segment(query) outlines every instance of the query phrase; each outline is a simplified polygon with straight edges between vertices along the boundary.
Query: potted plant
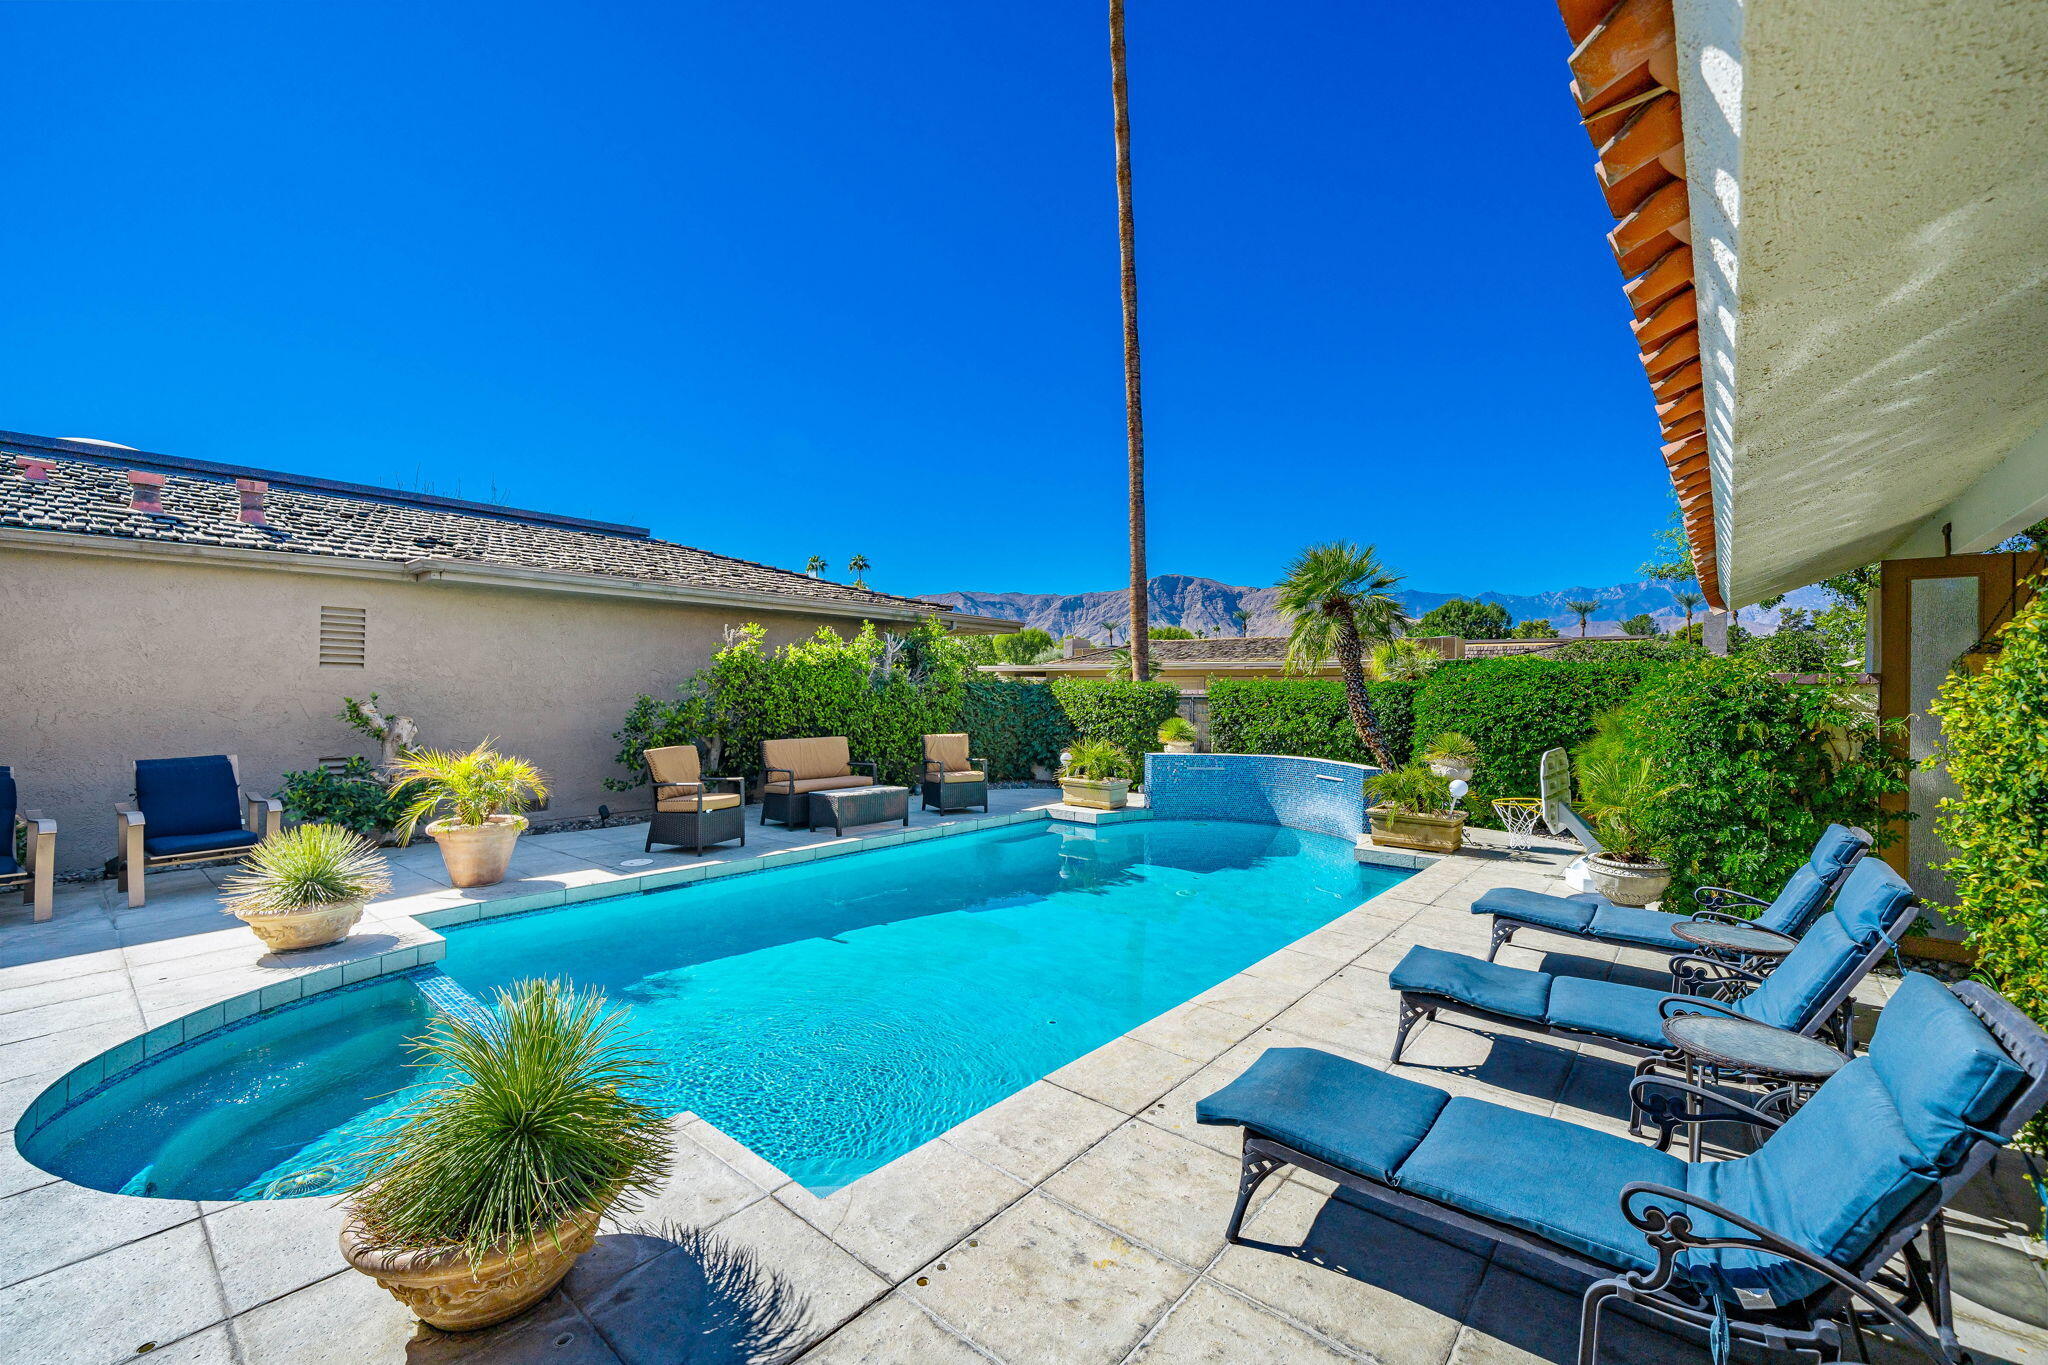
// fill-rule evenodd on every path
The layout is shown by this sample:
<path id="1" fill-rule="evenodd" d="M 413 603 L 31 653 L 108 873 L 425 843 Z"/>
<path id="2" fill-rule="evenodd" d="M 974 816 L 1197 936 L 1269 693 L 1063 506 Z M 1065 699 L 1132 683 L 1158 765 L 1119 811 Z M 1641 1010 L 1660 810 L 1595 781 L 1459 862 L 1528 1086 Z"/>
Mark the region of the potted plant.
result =
<path id="1" fill-rule="evenodd" d="M 429 820 L 425 831 L 437 842 L 453 886 L 464 887 L 491 885 L 503 879 L 517 839 L 528 825 L 521 811 L 547 795 L 544 774 L 525 760 L 497 753 L 488 738 L 468 753 L 420 749 L 407 751 L 397 762 L 401 778 L 391 790 L 411 797 L 398 828 L 401 843 L 409 843 L 421 820 Z"/>
<path id="2" fill-rule="evenodd" d="M 1060 784 L 1064 801 L 1071 805 L 1107 810 L 1123 808 L 1127 802 L 1130 783 L 1126 777 L 1128 762 L 1122 750 L 1107 741 L 1094 740 L 1076 743 L 1063 757 Z"/>
<path id="3" fill-rule="evenodd" d="M 1448 780 L 1471 781 L 1478 752 L 1477 746 L 1470 738 L 1459 732 L 1449 731 L 1439 734 L 1426 751 L 1424 758 L 1433 773 Z"/>
<path id="4" fill-rule="evenodd" d="M 344 939 L 361 917 L 366 902 L 390 886 L 386 862 L 367 838 L 336 825 L 314 822 L 269 835 L 250 850 L 238 872 L 228 880 L 223 898 L 229 911 L 242 919 L 271 951 L 288 951 L 319 946 Z"/>
<path id="5" fill-rule="evenodd" d="M 1468 813 L 1451 810 L 1449 780 L 1435 772 L 1424 762 L 1382 772 L 1367 782 L 1375 802 L 1367 811 L 1373 844 L 1444 854 L 1456 853 L 1462 846 L 1462 830 Z"/>
<path id="6" fill-rule="evenodd" d="M 1656 799 L 1668 788 L 1660 788 L 1648 757 L 1631 748 L 1617 728 L 1603 720 L 1594 738 L 1578 750 L 1574 764 L 1582 802 L 1604 850 L 1587 856 L 1586 865 L 1592 890 L 1617 905 L 1641 907 L 1657 901 L 1669 886 L 1674 870 L 1663 860 L 1646 823 Z"/>
<path id="7" fill-rule="evenodd" d="M 442 1083 L 391 1120 L 368 1152 L 359 1178 L 351 1182 L 340 1248 L 351 1266 L 371 1276 L 432 1327 L 468 1332 L 504 1321 L 547 1296 L 591 1245 L 601 1218 L 636 1206 L 666 1174 L 672 1146 L 663 1112 L 628 1095 L 627 1089 L 652 1079 L 655 1062 L 616 1039 L 623 1012 L 606 1012 L 602 995 L 583 995 L 558 982 L 528 980 L 498 994 L 493 1012 L 478 1019 L 444 1014 L 413 1049 L 421 1063 L 441 1069 Z"/>
<path id="8" fill-rule="evenodd" d="M 1168 753 L 1189 754 L 1196 752 L 1198 732 L 1193 723 L 1179 715 L 1168 717 L 1157 730 L 1157 739 Z"/>

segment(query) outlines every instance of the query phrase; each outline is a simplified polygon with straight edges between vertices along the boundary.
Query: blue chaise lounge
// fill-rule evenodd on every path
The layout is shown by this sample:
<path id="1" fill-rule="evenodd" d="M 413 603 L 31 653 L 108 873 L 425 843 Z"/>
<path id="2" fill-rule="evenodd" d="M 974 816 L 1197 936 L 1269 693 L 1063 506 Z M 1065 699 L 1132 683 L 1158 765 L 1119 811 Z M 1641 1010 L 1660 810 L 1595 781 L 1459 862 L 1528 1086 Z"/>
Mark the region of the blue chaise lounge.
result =
<path id="1" fill-rule="evenodd" d="M 1767 901 L 1723 888 L 1701 887 L 1695 894 L 1701 908 L 1688 916 L 1616 904 L 1590 891 L 1563 896 L 1504 886 L 1489 891 L 1474 901 L 1472 912 L 1493 917 L 1492 938 L 1487 958 L 1491 962 L 1516 931 L 1524 929 L 1682 954 L 1699 953 L 1699 947 L 1674 933 L 1675 926 L 1699 919 L 1746 923 L 1791 939 L 1799 938 L 1821 913 L 1873 842 L 1864 830 L 1831 823 L 1816 843 L 1808 860 L 1793 873 L 1773 900 Z M 1764 907 L 1752 920 L 1732 915 L 1725 907 L 1742 903 Z"/>
<path id="2" fill-rule="evenodd" d="M 1852 988 L 1900 940 L 1919 905 L 1908 884 L 1879 859 L 1861 859 L 1833 902 L 1768 978 L 1704 956 L 1673 960 L 1674 991 L 1523 969 L 1423 946 L 1412 947 L 1388 976 L 1402 996 L 1393 1060 L 1398 1061 L 1412 1026 L 1443 1011 L 1598 1039 L 1630 1052 L 1657 1054 L 1667 1048 L 1662 1022 L 1675 1012 L 1728 1012 L 1803 1034 L 1829 1033 L 1846 1052 L 1851 1041 Z"/>
<path id="3" fill-rule="evenodd" d="M 1579 1365 L 1597 1359 L 1601 1308 L 1616 1297 L 1730 1343 L 1838 1357 L 1842 1325 L 1856 1315 L 1881 1324 L 1932 1359 L 1961 1363 L 1951 1310 L 1942 1210 L 2048 1098 L 2048 1036 L 2009 1003 L 1975 982 L 1945 988 L 1930 977 L 1909 973 L 1882 1015 L 1868 1055 L 1850 1062 L 1786 1120 L 1722 1099 L 1709 1118 L 1750 1123 L 1764 1140 L 1754 1153 L 1729 1161 L 1693 1163 L 1615 1134 L 1468 1098 L 1307 1047 L 1268 1050 L 1239 1078 L 1197 1104 L 1198 1122 L 1245 1128 L 1240 1193 L 1226 1235 L 1236 1243 L 1253 1193 L 1276 1170 L 1295 1165 L 1425 1219 L 1520 1247 L 1594 1280 L 1583 1295 Z M 1683 1082 L 1652 1076 L 1634 1081 L 1635 1090 L 1686 1088 Z M 1911 1317 L 1922 1304 L 1930 1308 L 1932 1332 Z"/>

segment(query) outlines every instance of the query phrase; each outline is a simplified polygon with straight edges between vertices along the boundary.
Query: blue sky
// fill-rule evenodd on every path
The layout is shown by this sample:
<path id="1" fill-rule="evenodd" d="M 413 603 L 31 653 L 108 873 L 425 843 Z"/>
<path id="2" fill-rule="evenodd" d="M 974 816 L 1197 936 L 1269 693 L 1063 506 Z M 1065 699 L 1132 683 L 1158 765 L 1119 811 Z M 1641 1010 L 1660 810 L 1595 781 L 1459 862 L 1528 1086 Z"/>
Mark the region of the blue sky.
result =
<path id="1" fill-rule="evenodd" d="M 0 426 L 636 522 L 670 538 L 784 566 L 864 552 L 887 591 L 1113 588 L 1125 576 L 1120 326 L 1102 3 L 785 4 L 14 4 L 0 7 L 0 36 L 11 56 L 2 250 L 13 266 L 0 336 Z M 1632 352 L 1589 148 L 1566 93 L 1566 35 L 1549 4 L 1496 0 L 1485 23 L 1435 7 L 1133 0 L 1129 22 L 1151 488 L 1151 568 L 1263 586 L 1305 541 L 1368 540 L 1419 589 L 1526 592 L 1631 579 L 1668 504 L 1649 397 Z"/>

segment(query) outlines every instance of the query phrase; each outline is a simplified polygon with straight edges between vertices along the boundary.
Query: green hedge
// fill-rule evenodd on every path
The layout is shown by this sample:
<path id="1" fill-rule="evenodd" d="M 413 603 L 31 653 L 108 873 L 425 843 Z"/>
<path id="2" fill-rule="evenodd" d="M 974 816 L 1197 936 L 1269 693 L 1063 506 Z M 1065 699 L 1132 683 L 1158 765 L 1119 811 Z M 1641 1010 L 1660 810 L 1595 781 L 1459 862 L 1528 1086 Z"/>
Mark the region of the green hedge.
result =
<path id="1" fill-rule="evenodd" d="M 1541 753 L 1555 747 L 1574 748 L 1591 736 L 1596 718 L 1621 703 L 1645 681 L 1672 665 L 1650 658 L 1566 661 L 1526 656 L 1489 659 L 1450 661 L 1436 669 L 1422 682 L 1414 708 L 1414 744 L 1425 745 L 1443 732 L 1455 731 L 1470 737 L 1479 749 L 1466 807 L 1474 824 L 1497 824 L 1490 802 L 1496 797 L 1538 795 L 1538 763 Z"/>
<path id="2" fill-rule="evenodd" d="M 1320 678 L 1212 679 L 1209 688 L 1210 745 L 1214 752 L 1293 755 L 1367 764 L 1374 762 L 1355 733 L 1340 681 Z M 1368 693 L 1381 729 L 1398 762 L 1407 762 L 1412 747 L 1414 698 L 1425 682 L 1383 681 L 1368 684 Z"/>
<path id="3" fill-rule="evenodd" d="M 1047 685 L 998 679 L 979 679 L 966 682 L 958 728 L 970 735 L 974 754 L 990 761 L 992 781 L 1030 781 L 1035 766 L 1056 770 L 1061 749 L 1075 737 L 1075 730 Z"/>
<path id="4" fill-rule="evenodd" d="M 1179 695 L 1177 686 L 1163 681 L 1141 682 L 1117 679 L 1062 679 L 1046 684 L 1079 738 L 1105 741 L 1119 746 L 1131 757 L 1134 777 L 1142 777 L 1142 754 L 1161 750 L 1156 733 L 1163 720 L 1177 713 Z"/>
<path id="5" fill-rule="evenodd" d="M 1885 838 L 1894 827 L 1883 808 L 1885 798 L 1905 791 L 1906 766 L 1893 735 L 1881 733 L 1876 718 L 1829 687 L 1776 683 L 1763 660 L 1708 656 L 1673 667 L 1642 685 L 1616 712 L 1614 725 L 1630 748 L 1644 755 L 1663 789 L 1649 803 L 1645 829 L 1652 848 L 1668 857 L 1677 873 L 1670 898 L 1688 900 L 1693 887 L 1714 884 L 1761 896 L 1773 895 L 1804 859 L 1829 822 L 1863 826 Z"/>

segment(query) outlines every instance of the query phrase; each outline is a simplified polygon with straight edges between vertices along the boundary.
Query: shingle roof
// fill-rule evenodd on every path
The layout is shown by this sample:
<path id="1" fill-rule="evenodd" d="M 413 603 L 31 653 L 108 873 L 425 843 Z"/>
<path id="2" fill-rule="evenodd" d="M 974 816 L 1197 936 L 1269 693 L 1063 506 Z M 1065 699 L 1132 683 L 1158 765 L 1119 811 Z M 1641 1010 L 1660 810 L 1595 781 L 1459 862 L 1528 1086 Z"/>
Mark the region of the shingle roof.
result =
<path id="1" fill-rule="evenodd" d="M 1286 637 L 1222 637 L 1212 638 L 1150 640 L 1150 654 L 1154 665 L 1237 664 L 1263 663 L 1281 659 L 1286 655 L 1287 641 Z M 1109 663 L 1119 660 L 1119 651 L 1110 647 L 1077 652 L 1070 663 Z"/>
<path id="2" fill-rule="evenodd" d="M 284 483 L 289 476 L 271 475 L 263 504 L 266 526 L 240 521 L 241 499 L 232 476 L 166 471 L 160 494 L 161 514 L 132 509 L 129 468 L 167 470 L 165 456 L 86 457 L 57 453 L 57 444 L 1 443 L 0 476 L 0 527 L 294 555 L 405 563 L 424 560 L 591 575 L 701 590 L 779 596 L 829 609 L 945 612 L 936 604 L 861 589 L 653 538 L 633 528 L 584 529 L 602 525 L 504 510 L 503 514 L 463 510 L 466 504 L 393 490 L 364 490 L 377 496 L 357 496 Z M 26 478 L 23 455 L 47 465 L 46 479 Z"/>

